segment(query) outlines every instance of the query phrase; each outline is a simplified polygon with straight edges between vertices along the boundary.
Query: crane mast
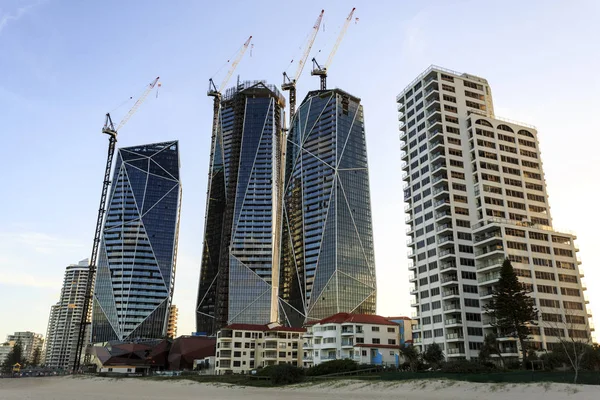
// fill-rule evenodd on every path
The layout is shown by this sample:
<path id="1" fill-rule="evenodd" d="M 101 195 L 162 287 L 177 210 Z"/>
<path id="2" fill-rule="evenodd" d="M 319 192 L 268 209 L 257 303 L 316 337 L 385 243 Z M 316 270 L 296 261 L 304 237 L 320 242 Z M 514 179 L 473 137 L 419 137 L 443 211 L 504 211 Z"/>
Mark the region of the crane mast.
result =
<path id="1" fill-rule="evenodd" d="M 289 116 L 290 120 L 290 124 L 295 113 L 296 97 L 296 84 L 302 72 L 315 40 L 320 27 L 324 12 L 324 10 L 322 10 L 311 30 L 311 32 L 305 46 L 304 51 L 298 63 L 296 74 L 290 79 L 286 72 L 283 72 L 283 79 L 282 90 L 290 92 L 289 97 L 290 111 Z"/>
<path id="2" fill-rule="evenodd" d="M 82 352 L 85 344 L 86 331 L 90 323 L 90 311 L 93 294 L 94 283 L 99 246 L 101 241 L 106 204 L 109 188 L 111 183 L 110 178 L 112 163 L 116 146 L 118 130 L 123 127 L 147 97 L 150 92 L 158 82 L 159 76 L 150 83 L 131 109 L 115 129 L 112 119 L 109 113 L 105 114 L 105 122 L 101 132 L 109 135 L 109 143 L 106 163 L 99 208 L 97 217 L 92 251 L 89 264 L 88 275 L 86 283 L 84 301 L 81 320 L 79 326 L 75 355 L 73 366 L 73 374 L 79 371 Z"/>
<path id="3" fill-rule="evenodd" d="M 320 90 L 326 90 L 327 71 L 333 59 L 346 32 L 351 21 L 356 8 L 353 8 L 347 17 L 341 30 L 338 36 L 337 40 L 328 57 L 326 62 L 323 66 L 319 65 L 315 58 L 312 59 L 313 65 L 313 70 L 311 71 L 311 75 L 320 77 Z"/>

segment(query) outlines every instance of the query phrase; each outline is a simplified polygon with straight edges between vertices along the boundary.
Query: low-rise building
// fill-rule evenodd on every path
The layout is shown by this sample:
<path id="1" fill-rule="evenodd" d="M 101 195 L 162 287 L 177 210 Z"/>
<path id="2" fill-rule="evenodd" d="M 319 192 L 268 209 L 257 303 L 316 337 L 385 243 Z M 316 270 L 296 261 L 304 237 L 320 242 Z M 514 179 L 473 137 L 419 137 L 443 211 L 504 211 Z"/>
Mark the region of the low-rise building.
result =
<path id="1" fill-rule="evenodd" d="M 309 325 L 306 332 L 303 336 L 303 367 L 310 367 L 330 360 L 341 359 L 350 359 L 362 364 L 398 366 L 400 362 L 400 348 L 399 325 L 382 316 L 358 314 L 338 313 Z"/>
<path id="2" fill-rule="evenodd" d="M 237 374 L 249 373 L 252 369 L 281 364 L 291 364 L 297 366 L 302 366 L 302 335 L 307 330 L 303 328 L 284 327 L 275 323 L 266 325 L 238 324 L 228 325 L 217 332 L 217 343 L 215 369 L 216 374 L 232 373 Z"/>
<path id="3" fill-rule="evenodd" d="M 418 321 L 405 316 L 398 317 L 386 317 L 390 321 L 399 324 L 399 343 L 401 346 L 412 345 L 412 328 L 417 325 Z"/>
<path id="4" fill-rule="evenodd" d="M 178 309 L 176 305 L 171 305 L 169 308 L 169 314 L 167 326 L 167 337 L 170 338 L 176 338 L 177 336 L 178 313 Z"/>

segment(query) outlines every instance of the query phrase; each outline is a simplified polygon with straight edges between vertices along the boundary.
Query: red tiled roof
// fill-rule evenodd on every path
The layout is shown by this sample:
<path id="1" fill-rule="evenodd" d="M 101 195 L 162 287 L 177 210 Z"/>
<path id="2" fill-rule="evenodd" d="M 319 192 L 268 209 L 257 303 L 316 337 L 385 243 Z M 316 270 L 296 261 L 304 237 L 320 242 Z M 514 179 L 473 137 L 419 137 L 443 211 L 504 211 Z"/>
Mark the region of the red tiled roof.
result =
<path id="1" fill-rule="evenodd" d="M 353 347 L 358 347 L 377 348 L 391 348 L 398 349 L 402 346 L 397 345 L 379 344 L 372 344 L 358 343 L 353 345 L 355 346 Z"/>
<path id="2" fill-rule="evenodd" d="M 270 331 L 279 332 L 277 331 L 286 332 L 306 332 L 306 328 L 299 328 L 280 326 L 276 326 L 271 328 L 267 325 L 249 324 L 231 324 L 221 329 L 239 330 L 246 331 L 256 331 L 263 332 Z"/>
<path id="3" fill-rule="evenodd" d="M 386 317 L 386 319 L 391 320 L 412 320 L 412 318 L 404 316 L 400 316 L 398 317 Z"/>
<path id="4" fill-rule="evenodd" d="M 398 325 L 397 323 L 390 321 L 386 318 L 381 316 L 376 315 L 358 314 L 342 313 L 338 313 L 333 315 L 316 322 L 307 323 L 307 325 L 321 324 L 336 323 L 358 323 L 378 325 Z"/>

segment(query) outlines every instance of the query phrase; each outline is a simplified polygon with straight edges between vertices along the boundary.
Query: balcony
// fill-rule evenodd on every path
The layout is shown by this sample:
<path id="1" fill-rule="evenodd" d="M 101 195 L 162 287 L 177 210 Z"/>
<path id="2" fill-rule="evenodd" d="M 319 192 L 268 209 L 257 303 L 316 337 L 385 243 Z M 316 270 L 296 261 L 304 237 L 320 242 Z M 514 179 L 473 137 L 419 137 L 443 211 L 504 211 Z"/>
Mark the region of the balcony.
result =
<path id="1" fill-rule="evenodd" d="M 450 248 L 450 249 L 443 250 L 438 253 L 438 256 L 440 261 L 444 259 L 449 257 L 453 257 L 455 255 L 455 251 L 454 248 Z"/>
<path id="2" fill-rule="evenodd" d="M 450 334 L 446 334 L 446 339 L 449 341 L 453 341 L 460 340 L 464 339 L 464 335 L 461 333 L 448 333 Z"/>
<path id="3" fill-rule="evenodd" d="M 411 308 L 412 307 L 418 307 L 419 303 L 419 302 L 416 298 L 412 298 L 410 301 Z"/>
<path id="4" fill-rule="evenodd" d="M 448 269 L 456 269 L 457 267 L 456 261 L 454 260 L 450 261 L 448 261 L 440 264 L 440 271 L 444 271 Z"/>
<path id="5" fill-rule="evenodd" d="M 446 163 L 443 161 L 432 165 L 432 173 L 437 171 L 443 168 L 444 169 L 446 169 Z"/>
<path id="6" fill-rule="evenodd" d="M 491 273 L 488 273 L 482 276 L 478 277 L 478 283 L 484 285 L 493 283 L 497 281 L 500 277 L 500 272 L 495 272 Z"/>
<path id="7" fill-rule="evenodd" d="M 450 219 L 451 221 L 452 216 L 452 212 L 449 210 L 447 209 L 442 211 L 436 212 L 435 216 L 436 222 L 441 222 L 445 220 Z M 450 228 L 451 229 L 452 229 L 451 225 Z"/>
<path id="8" fill-rule="evenodd" d="M 443 298 L 456 297 L 460 297 L 460 293 L 458 289 L 459 288 L 454 288 L 450 290 L 445 290 L 442 292 L 442 296 Z"/>
<path id="9" fill-rule="evenodd" d="M 418 287 L 416 285 L 412 285 L 414 286 L 409 287 L 410 294 L 413 295 L 417 294 L 418 290 Z"/>
<path id="10" fill-rule="evenodd" d="M 417 324 L 418 325 L 412 325 L 411 330 L 412 328 L 412 332 L 417 332 L 422 330 L 422 326 Z"/>
<path id="11" fill-rule="evenodd" d="M 347 326 L 342 326 L 341 334 L 344 335 L 350 335 L 354 334 L 354 328 L 351 326 L 345 327 Z"/>
<path id="12" fill-rule="evenodd" d="M 500 256 L 502 257 L 497 257 L 489 259 L 484 260 L 480 260 L 476 262 L 476 266 L 477 270 L 483 270 L 489 268 L 496 267 L 500 267 L 504 261 L 505 260 L 504 256 Z"/>
<path id="13" fill-rule="evenodd" d="M 476 235 L 474 238 L 474 242 L 477 243 L 484 244 L 484 242 L 492 241 L 492 239 L 495 240 L 502 240 L 502 235 L 500 231 L 494 231 L 494 232 L 482 234 L 483 235 Z"/>
<path id="14" fill-rule="evenodd" d="M 441 211 L 445 209 L 450 208 L 451 204 L 450 200 L 449 198 L 445 198 L 434 202 L 434 209 L 437 211 Z"/>
<path id="15" fill-rule="evenodd" d="M 416 255 L 413 249 L 412 248 L 408 248 L 410 249 L 407 249 L 407 255 L 409 258 L 413 258 L 417 256 Z"/>
<path id="16" fill-rule="evenodd" d="M 444 307 L 444 312 L 460 311 L 461 309 L 461 307 L 459 303 L 449 303 L 451 304 L 446 304 Z"/>
<path id="17" fill-rule="evenodd" d="M 444 322 L 446 327 L 448 327 L 462 325 L 462 320 L 457 318 L 454 318 L 450 319 L 446 319 Z"/>
<path id="18" fill-rule="evenodd" d="M 504 250 L 503 246 L 499 244 L 500 245 L 491 245 L 487 246 L 482 249 L 478 250 L 475 251 L 475 258 L 477 259 L 481 259 L 494 256 L 500 255 L 504 255 Z"/>
<path id="19" fill-rule="evenodd" d="M 441 248 L 451 246 L 455 245 L 454 244 L 453 240 L 454 240 L 453 236 L 451 233 L 450 235 L 440 236 L 438 240 L 438 246 Z"/>
<path id="20" fill-rule="evenodd" d="M 431 193 L 432 194 L 434 199 L 440 197 L 442 194 L 446 193 L 447 195 L 448 191 L 448 186 L 444 186 L 446 185 L 442 186 L 441 186 L 434 189 Z M 449 200 L 448 202 L 450 202 Z"/>
<path id="21" fill-rule="evenodd" d="M 354 345 L 354 343 L 352 339 L 348 340 L 342 340 L 341 345 L 343 347 L 353 347 Z"/>
<path id="22" fill-rule="evenodd" d="M 438 224 L 436 228 L 436 230 L 438 233 L 442 232 L 446 230 L 452 230 L 453 228 L 451 224 L 449 223 L 445 223 L 447 224 Z"/>
<path id="23" fill-rule="evenodd" d="M 438 159 L 438 158 L 442 158 L 445 157 L 445 153 L 443 151 L 439 151 L 437 152 L 431 153 L 430 157 L 432 162 Z"/>
<path id="24" fill-rule="evenodd" d="M 457 284 L 459 283 L 458 278 L 456 275 L 452 275 L 450 276 L 443 276 L 441 280 L 441 285 L 444 286 L 448 286 L 453 284 Z"/>
<path id="25" fill-rule="evenodd" d="M 465 353 L 464 349 L 460 348 L 449 348 L 446 350 L 446 354 L 450 356 L 460 356 L 465 355 Z"/>

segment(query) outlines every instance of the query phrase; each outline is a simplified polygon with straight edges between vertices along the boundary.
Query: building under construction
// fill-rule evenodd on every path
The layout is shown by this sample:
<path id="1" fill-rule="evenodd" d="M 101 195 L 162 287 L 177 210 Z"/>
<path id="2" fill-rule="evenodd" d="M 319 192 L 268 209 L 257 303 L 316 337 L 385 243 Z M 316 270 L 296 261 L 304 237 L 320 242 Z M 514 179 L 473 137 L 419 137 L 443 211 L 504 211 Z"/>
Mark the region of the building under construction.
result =
<path id="1" fill-rule="evenodd" d="M 281 204 L 283 125 L 285 100 L 276 87 L 263 81 L 245 81 L 219 95 L 220 106 L 214 108 L 216 125 L 213 129 L 211 149 L 203 250 L 197 305 L 197 331 L 213 335 L 222 326 L 233 323 L 265 324 L 277 320 L 277 294 Z"/>

